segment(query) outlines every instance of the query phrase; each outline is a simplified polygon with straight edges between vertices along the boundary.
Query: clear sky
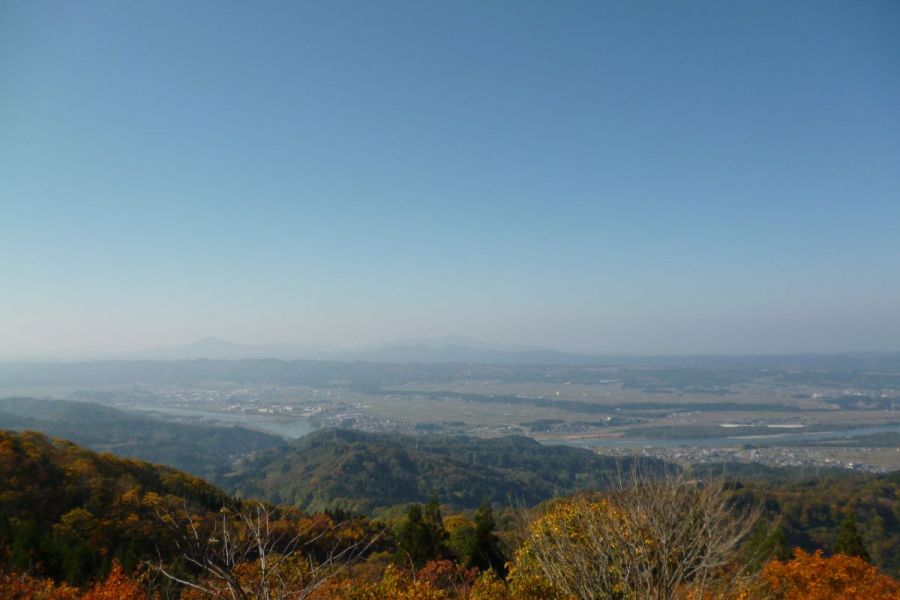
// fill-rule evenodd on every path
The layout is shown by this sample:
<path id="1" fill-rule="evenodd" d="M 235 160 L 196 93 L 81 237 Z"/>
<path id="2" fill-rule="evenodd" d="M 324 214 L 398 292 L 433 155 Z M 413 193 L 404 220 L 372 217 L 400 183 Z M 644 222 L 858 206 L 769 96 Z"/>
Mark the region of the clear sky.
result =
<path id="1" fill-rule="evenodd" d="M 670 353 L 900 350 L 900 3 L 895 1 L 599 2 L 48 2 L 0 2 L 0 356 L 73 355 L 182 343 L 207 334 L 246 343 L 295 340 L 348 345 L 402 337 L 459 334 L 504 342 L 592 352 Z"/>

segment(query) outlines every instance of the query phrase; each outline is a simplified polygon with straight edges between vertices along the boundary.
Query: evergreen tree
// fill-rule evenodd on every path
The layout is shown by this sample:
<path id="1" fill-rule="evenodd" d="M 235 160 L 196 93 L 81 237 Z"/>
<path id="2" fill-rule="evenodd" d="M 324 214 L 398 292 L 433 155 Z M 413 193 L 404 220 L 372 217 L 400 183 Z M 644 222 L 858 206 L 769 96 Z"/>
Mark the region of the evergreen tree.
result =
<path id="1" fill-rule="evenodd" d="M 417 568 L 426 562 L 429 550 L 428 531 L 424 523 L 421 505 L 414 503 L 408 509 L 405 521 L 401 524 L 397 532 L 397 548 L 402 557 L 409 561 Z"/>
<path id="2" fill-rule="evenodd" d="M 502 577 L 506 574 L 505 564 L 506 560 L 499 548 L 499 542 L 495 534 L 496 524 L 490 502 L 486 497 L 474 516 L 475 530 L 472 539 L 472 545 L 469 555 L 469 565 L 483 570 L 492 569 Z"/>
<path id="3" fill-rule="evenodd" d="M 745 546 L 746 565 L 749 571 L 758 572 L 770 559 L 784 560 L 789 559 L 792 555 L 784 529 L 778 524 L 772 526 L 761 521 L 754 529 Z"/>
<path id="4" fill-rule="evenodd" d="M 431 560 L 449 555 L 445 543 L 448 535 L 444 527 L 439 505 L 437 500 L 434 496 L 424 508 L 419 504 L 413 504 L 408 508 L 406 519 L 400 527 L 397 533 L 397 546 L 403 559 L 411 562 L 416 569 Z"/>
<path id="5" fill-rule="evenodd" d="M 769 544 L 773 558 L 784 561 L 789 559 L 793 556 L 793 552 L 784 529 L 781 525 L 777 525 L 772 532 L 768 539 Z"/>
<path id="6" fill-rule="evenodd" d="M 445 528 L 439 503 L 436 495 L 432 494 L 431 498 L 424 508 L 423 520 L 429 532 L 432 558 L 442 558 L 448 555 L 446 543 L 448 538 L 448 534 Z"/>
<path id="7" fill-rule="evenodd" d="M 861 536 L 858 530 L 855 517 L 855 510 L 849 509 L 845 518 L 840 524 L 837 538 L 835 544 L 835 553 L 850 556 L 855 556 L 861 558 L 867 562 L 871 562 L 871 557 L 866 549 Z"/>

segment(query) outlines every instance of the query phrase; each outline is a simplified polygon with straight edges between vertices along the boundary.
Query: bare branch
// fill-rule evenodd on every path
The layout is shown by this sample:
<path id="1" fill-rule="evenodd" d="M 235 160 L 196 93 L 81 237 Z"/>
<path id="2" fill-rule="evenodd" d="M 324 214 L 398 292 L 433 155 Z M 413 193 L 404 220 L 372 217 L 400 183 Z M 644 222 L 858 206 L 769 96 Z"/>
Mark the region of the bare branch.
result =
<path id="1" fill-rule="evenodd" d="M 193 577 L 177 574 L 160 562 L 151 566 L 165 578 L 214 598 L 273 600 L 303 600 L 342 569 L 367 553 L 384 532 L 378 533 L 363 543 L 337 539 L 322 560 L 317 560 L 300 549 L 317 547 L 338 529 L 333 522 L 320 531 L 303 531 L 290 521 L 274 521 L 272 509 L 260 502 L 236 512 L 223 510 L 213 519 L 199 519 L 191 514 L 185 503 L 180 513 L 164 512 L 157 505 L 152 512 L 172 535 L 185 563 L 195 573 Z"/>

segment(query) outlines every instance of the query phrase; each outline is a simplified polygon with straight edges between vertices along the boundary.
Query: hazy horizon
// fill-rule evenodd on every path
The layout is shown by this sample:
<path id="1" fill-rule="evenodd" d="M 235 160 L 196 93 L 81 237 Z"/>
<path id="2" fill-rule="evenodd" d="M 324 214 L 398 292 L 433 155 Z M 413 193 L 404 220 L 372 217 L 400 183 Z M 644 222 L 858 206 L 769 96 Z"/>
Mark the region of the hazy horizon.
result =
<path id="1" fill-rule="evenodd" d="M 171 358 L 160 357 L 157 353 L 167 351 L 185 351 L 190 353 L 189 358 L 209 358 L 215 360 L 252 359 L 303 360 L 353 360 L 399 362 L 396 358 L 378 359 L 377 350 L 423 347 L 435 349 L 460 348 L 486 352 L 482 355 L 488 357 L 498 352 L 510 356 L 520 353 L 558 353 L 566 355 L 603 358 L 608 357 L 728 357 L 830 355 L 896 354 L 900 351 L 888 349 L 840 349 L 812 351 L 794 350 L 779 352 L 766 351 L 734 352 L 622 352 L 506 343 L 449 334 L 430 338 L 404 338 L 377 340 L 364 343 L 338 345 L 296 340 L 250 343 L 210 336 L 164 345 L 121 349 L 40 354 L 0 354 L 0 362 L 67 362 L 121 360 L 175 360 Z M 233 349 L 238 354 L 217 357 L 215 349 Z M 213 348 L 213 355 L 203 355 L 202 348 Z M 425 363 L 435 362 L 433 357 L 422 357 Z M 437 358 L 436 362 L 447 362 L 447 358 Z M 247 353 L 241 354 L 240 349 L 247 349 Z M 185 356 L 178 356 L 177 360 L 183 360 Z"/>
<path id="2" fill-rule="evenodd" d="M 670 3 L 289 3 L 93 4 L 7 2 L 0 11 L 0 334 L 0 358 L 83 357 L 185 344 L 209 336 L 244 344 L 299 342 L 351 347 L 403 339 L 458 335 L 505 344 L 590 354 L 759 354 L 900 351 L 900 5 L 893 2 L 854 3 L 726 4 L 709 1 L 679 7 Z"/>

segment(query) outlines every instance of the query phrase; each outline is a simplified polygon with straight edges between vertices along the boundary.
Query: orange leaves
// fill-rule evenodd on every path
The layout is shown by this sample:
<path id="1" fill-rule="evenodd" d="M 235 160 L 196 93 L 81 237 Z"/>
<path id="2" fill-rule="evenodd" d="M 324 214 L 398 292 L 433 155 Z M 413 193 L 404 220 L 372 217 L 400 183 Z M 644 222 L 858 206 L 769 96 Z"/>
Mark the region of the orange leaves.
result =
<path id="1" fill-rule="evenodd" d="M 477 569 L 473 568 L 465 569 L 453 561 L 444 559 L 429 561 L 419 570 L 416 577 L 417 580 L 429 584 L 433 587 L 451 592 L 454 596 L 463 597 L 468 593 L 478 573 Z"/>
<path id="2" fill-rule="evenodd" d="M 887 600 L 900 598 L 900 584 L 893 579 L 879 572 L 877 568 L 856 557 L 837 555 L 825 558 L 819 550 L 812 554 L 808 554 L 797 548 L 793 559 L 785 562 L 771 561 L 765 567 L 762 573 L 762 578 L 776 596 L 785 600 Z"/>
<path id="3" fill-rule="evenodd" d="M 16 574 L 0 574 L 0 600 L 78 600 L 78 590 L 66 584 L 57 584 L 51 579 L 34 578 L 26 575 Z"/>
<path id="4" fill-rule="evenodd" d="M 0 600 L 149 600 L 139 583 L 125 574 L 116 561 L 105 580 L 95 584 L 81 595 L 78 589 L 65 583 L 57 583 L 48 578 L 39 578 L 21 574 L 0 574 Z"/>
<path id="5" fill-rule="evenodd" d="M 81 600 L 147 600 L 147 596 L 138 583 L 126 575 L 119 564 L 115 561 L 110 572 L 104 581 L 99 582 L 92 587 L 82 596 Z"/>

